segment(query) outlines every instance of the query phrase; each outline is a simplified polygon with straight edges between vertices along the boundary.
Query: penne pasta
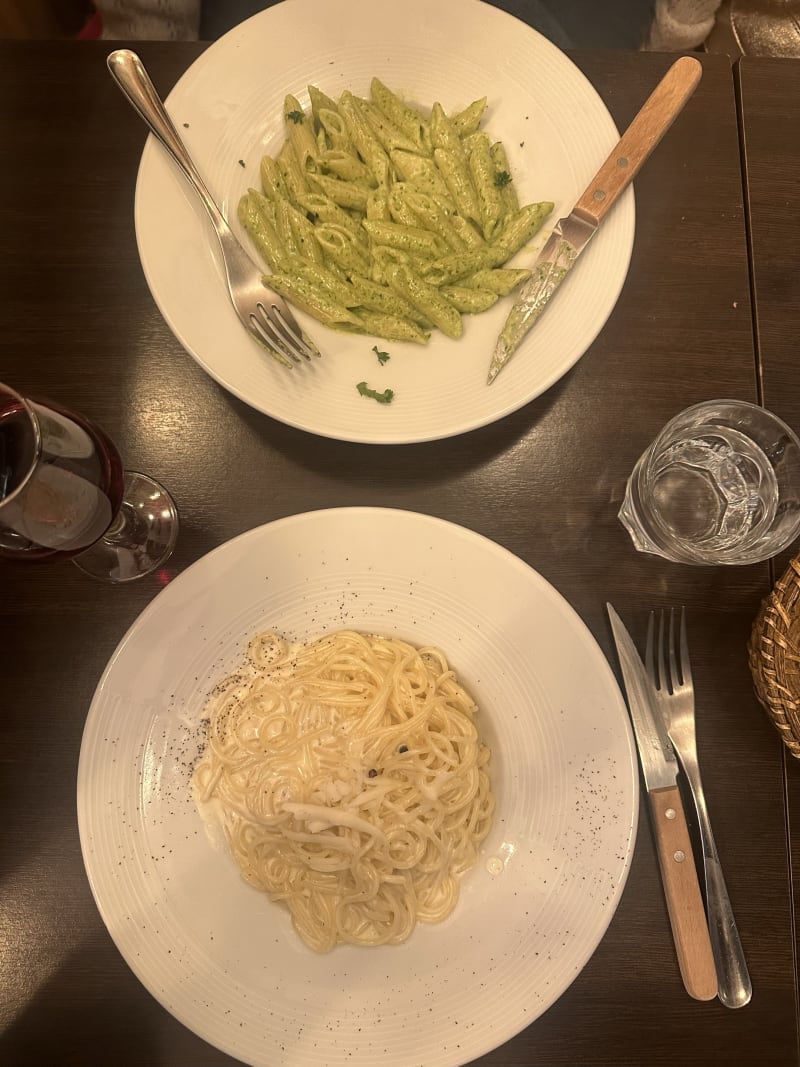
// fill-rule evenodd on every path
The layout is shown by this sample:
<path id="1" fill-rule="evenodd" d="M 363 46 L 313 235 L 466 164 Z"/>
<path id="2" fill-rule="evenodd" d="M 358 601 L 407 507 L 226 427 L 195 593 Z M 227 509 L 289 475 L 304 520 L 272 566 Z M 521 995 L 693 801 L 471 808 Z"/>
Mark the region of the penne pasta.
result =
<path id="1" fill-rule="evenodd" d="M 387 153 L 393 150 L 398 149 L 414 152 L 421 151 L 421 147 L 393 125 L 390 120 L 386 117 L 373 105 L 367 101 L 358 101 L 361 112 L 372 131 Z"/>
<path id="2" fill-rule="evenodd" d="M 361 328 L 354 328 L 354 332 L 362 332 L 389 340 L 406 341 L 424 345 L 428 343 L 431 333 L 422 329 L 415 322 L 399 316 L 377 311 L 364 307 L 358 307 L 355 312 L 361 321 Z"/>
<path id="3" fill-rule="evenodd" d="M 378 185 L 388 186 L 391 167 L 389 158 L 379 141 L 369 128 L 352 93 L 345 91 L 339 101 L 339 109 L 344 120 L 350 138 Z"/>
<path id="4" fill-rule="evenodd" d="M 494 164 L 491 157 L 489 139 L 483 133 L 475 135 L 472 141 L 472 146 L 468 159 L 469 168 L 480 206 L 482 229 L 484 237 L 489 241 L 495 235 L 505 214 L 505 209 L 495 178 Z"/>
<path id="5" fill-rule="evenodd" d="M 319 120 L 332 149 L 347 151 L 352 151 L 353 147 L 344 118 L 338 113 L 338 109 L 321 108 Z"/>
<path id="6" fill-rule="evenodd" d="M 237 204 L 237 217 L 261 259 L 274 272 L 263 281 L 300 308 L 334 329 L 425 345 L 434 327 L 455 340 L 463 334 L 462 315 L 482 313 L 530 277 L 530 270 L 505 266 L 538 232 L 554 206 L 548 202 L 520 205 L 505 147 L 480 128 L 488 104 L 485 96 L 450 116 L 438 101 L 432 105 L 429 117 L 408 104 L 376 77 L 371 80 L 369 100 L 345 90 L 336 100 L 315 84 L 307 86 L 310 106 L 304 109 L 296 96 L 287 93 L 282 104 L 286 138 L 276 157 L 263 156 L 260 167 L 261 190 L 250 188 Z"/>
<path id="7" fill-rule="evenodd" d="M 461 285 L 493 292 L 499 296 L 507 295 L 520 284 L 528 280 L 531 276 L 531 271 L 526 269 L 493 268 L 478 271 L 464 279 Z"/>
<path id="8" fill-rule="evenodd" d="M 474 314 L 484 312 L 498 301 L 498 294 L 483 289 L 458 286 L 442 286 L 439 290 L 441 295 L 448 299 L 459 312 Z"/>
<path id="9" fill-rule="evenodd" d="M 288 217 L 295 245 L 300 256 L 318 265 L 323 265 L 323 254 L 322 249 L 317 239 L 314 226 L 303 211 L 297 209 L 294 205 L 289 205 Z"/>
<path id="10" fill-rule="evenodd" d="M 417 226 L 406 226 L 395 223 L 376 220 L 366 220 L 362 225 L 376 244 L 395 248 L 413 255 L 433 258 L 441 255 L 442 251 L 447 247 L 436 234 Z"/>
<path id="11" fill-rule="evenodd" d="M 324 109 L 336 113 L 337 109 L 336 102 L 322 90 L 314 85 L 307 85 L 312 111 L 312 116 L 315 123 L 319 126 L 322 122 L 321 113 Z"/>
<path id="12" fill-rule="evenodd" d="M 450 216 L 450 223 L 458 233 L 464 242 L 467 249 L 473 250 L 485 247 L 486 243 L 481 234 L 471 222 L 458 214 L 454 214 Z"/>
<path id="13" fill-rule="evenodd" d="M 366 209 L 366 218 L 372 220 L 391 221 L 392 217 L 389 206 L 389 199 L 386 189 L 380 188 L 371 192 L 368 198 Z"/>
<path id="14" fill-rule="evenodd" d="M 391 220 L 399 225 L 410 226 L 418 226 L 417 217 L 408 205 L 406 197 L 409 189 L 414 187 L 401 182 L 393 185 L 387 196 L 387 203 Z"/>
<path id="15" fill-rule="evenodd" d="M 370 89 L 372 102 L 394 126 L 403 132 L 414 144 L 419 149 L 424 147 L 425 133 L 427 122 L 421 114 L 407 105 L 376 77 L 372 79 Z"/>
<path id="16" fill-rule="evenodd" d="M 505 149 L 501 142 L 495 142 L 490 147 L 490 156 L 494 165 L 495 177 L 495 184 L 499 190 L 504 209 L 507 215 L 513 214 L 519 211 L 520 206 L 509 163 Z"/>
<path id="17" fill-rule="evenodd" d="M 432 158 L 430 158 L 401 150 L 395 150 L 390 153 L 390 159 L 401 179 L 405 182 L 411 183 L 446 203 L 452 200 L 442 177 L 438 171 Z"/>
<path id="18" fill-rule="evenodd" d="M 315 162 L 315 169 L 326 173 L 330 173 L 343 180 L 364 182 L 373 187 L 376 183 L 368 168 L 351 152 L 341 149 L 328 149 L 320 153 Z"/>
<path id="19" fill-rule="evenodd" d="M 240 199 L 237 210 L 238 220 L 250 237 L 259 255 L 272 270 L 286 270 L 290 258 L 279 237 L 273 221 L 250 192 Z"/>
<path id="20" fill-rule="evenodd" d="M 430 123 L 430 129 L 431 143 L 434 149 L 444 149 L 455 155 L 463 157 L 466 164 L 466 158 L 461 141 L 458 134 L 443 109 L 440 103 L 435 102 L 432 109 Z"/>
<path id="21" fill-rule="evenodd" d="M 300 256 L 300 250 L 295 239 L 292 223 L 291 215 L 292 203 L 287 199 L 283 198 L 275 202 L 275 227 L 281 243 L 289 256 Z"/>
<path id="22" fill-rule="evenodd" d="M 331 260 L 335 263 L 348 275 L 355 273 L 362 275 L 368 274 L 369 268 L 368 260 L 362 248 L 348 229 L 327 223 L 315 227 L 315 233 L 316 239 L 326 258 Z"/>
<path id="23" fill-rule="evenodd" d="M 446 336 L 456 339 L 462 335 L 463 327 L 461 316 L 457 309 L 432 286 L 416 275 L 405 265 L 397 263 L 386 268 L 386 274 L 389 285 L 404 297 L 431 320 Z"/>
<path id="24" fill-rule="evenodd" d="M 300 196 L 309 191 L 309 187 L 306 178 L 306 173 L 299 165 L 293 149 L 287 142 L 279 154 L 276 161 L 288 198 L 294 203 L 298 203 Z"/>
<path id="25" fill-rule="evenodd" d="M 366 182 L 354 181 L 346 181 L 311 172 L 308 176 L 308 183 L 312 190 L 321 193 L 341 207 L 365 212 L 368 199 L 372 189 Z"/>
<path id="26" fill-rule="evenodd" d="M 464 251 L 468 247 L 465 241 L 453 225 L 450 216 L 435 199 L 422 192 L 413 191 L 408 194 L 406 201 L 408 206 L 419 221 L 420 225 L 436 234 L 440 238 L 444 245 L 454 251 Z"/>
<path id="27" fill-rule="evenodd" d="M 375 283 L 371 279 L 354 274 L 349 280 L 352 290 L 359 298 L 359 303 L 364 307 L 389 314 L 396 315 L 412 320 L 418 325 L 430 329 L 431 321 L 412 304 L 388 286 Z"/>
<path id="28" fill-rule="evenodd" d="M 544 222 L 552 211 L 554 206 L 552 202 L 543 202 L 524 206 L 517 213 L 506 220 L 501 230 L 492 243 L 499 254 L 498 264 L 505 262 L 509 259 L 540 230 Z"/>
<path id="29" fill-rule="evenodd" d="M 364 247 L 365 253 L 367 250 L 368 240 L 365 232 L 358 221 L 344 209 L 327 197 L 320 193 L 311 192 L 302 196 L 299 200 L 298 206 L 306 212 L 311 222 L 331 223 L 348 229 Z"/>
<path id="30" fill-rule="evenodd" d="M 445 186 L 460 216 L 467 220 L 472 220 L 480 225 L 482 221 L 481 206 L 463 153 L 455 153 L 444 148 L 435 148 L 433 152 L 434 163 L 443 180 Z"/>
<path id="31" fill-rule="evenodd" d="M 457 282 L 479 270 L 497 266 L 501 261 L 501 253 L 494 247 L 487 245 L 484 249 L 451 254 L 434 261 L 427 265 L 424 276 L 429 283 L 438 286 Z"/>
<path id="32" fill-rule="evenodd" d="M 289 192 L 287 188 L 280 168 L 275 160 L 268 156 L 264 156 L 261 161 L 260 168 L 260 176 L 263 193 L 272 200 L 289 199 Z"/>
<path id="33" fill-rule="evenodd" d="M 461 139 L 476 132 L 479 127 L 487 105 L 487 98 L 485 97 L 473 102 L 461 111 L 451 117 L 452 124 Z"/>
<path id="34" fill-rule="evenodd" d="M 288 299 L 323 323 L 335 329 L 344 329 L 354 326 L 359 327 L 361 323 L 357 316 L 345 307 L 329 297 L 322 288 L 302 277 L 281 273 L 274 273 L 264 276 L 264 284 Z"/>
<path id="35" fill-rule="evenodd" d="M 313 264 L 306 260 L 292 259 L 286 273 L 296 274 L 303 278 L 311 285 L 323 292 L 333 301 L 347 308 L 351 309 L 361 304 L 361 299 L 349 282 L 325 267 Z"/>
<path id="36" fill-rule="evenodd" d="M 301 173 L 306 170 L 309 160 L 316 158 L 317 146 L 312 124 L 296 97 L 289 94 L 285 97 L 283 113 L 288 135 L 288 141 L 291 146 Z"/>

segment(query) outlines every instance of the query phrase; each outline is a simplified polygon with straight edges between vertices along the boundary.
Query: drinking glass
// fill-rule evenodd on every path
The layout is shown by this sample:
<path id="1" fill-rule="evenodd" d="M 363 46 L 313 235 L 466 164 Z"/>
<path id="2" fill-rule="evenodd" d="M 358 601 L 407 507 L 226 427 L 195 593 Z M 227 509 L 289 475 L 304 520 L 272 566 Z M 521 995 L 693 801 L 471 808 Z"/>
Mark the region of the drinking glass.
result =
<path id="1" fill-rule="evenodd" d="M 629 479 L 619 517 L 637 549 L 678 563 L 743 565 L 766 560 L 784 549 L 800 534 L 800 442 L 794 432 L 776 416 L 757 405 L 738 400 L 720 399 L 693 405 L 671 420 L 639 459 Z"/>
<path id="2" fill-rule="evenodd" d="M 117 448 L 101 429 L 82 416 L 49 401 L 26 398 L 0 382 L 0 557 L 12 560 L 42 561 L 69 558 L 88 575 L 111 582 L 126 582 L 148 574 L 164 563 L 174 548 L 178 530 L 177 508 L 164 487 L 144 474 L 125 471 Z"/>

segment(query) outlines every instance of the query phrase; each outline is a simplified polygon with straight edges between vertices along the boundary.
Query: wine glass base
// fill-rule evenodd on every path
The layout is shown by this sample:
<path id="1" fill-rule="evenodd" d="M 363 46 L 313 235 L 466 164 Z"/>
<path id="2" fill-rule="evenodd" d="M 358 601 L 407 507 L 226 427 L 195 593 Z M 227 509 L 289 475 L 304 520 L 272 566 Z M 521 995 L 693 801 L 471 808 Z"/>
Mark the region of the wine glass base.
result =
<path id="1" fill-rule="evenodd" d="M 117 518 L 103 537 L 84 552 L 73 558 L 73 562 L 85 573 L 100 580 L 116 584 L 131 581 L 151 573 L 165 563 L 172 553 L 177 539 L 179 524 L 177 508 L 169 493 L 156 481 L 147 475 L 125 471 L 123 499 Z"/>

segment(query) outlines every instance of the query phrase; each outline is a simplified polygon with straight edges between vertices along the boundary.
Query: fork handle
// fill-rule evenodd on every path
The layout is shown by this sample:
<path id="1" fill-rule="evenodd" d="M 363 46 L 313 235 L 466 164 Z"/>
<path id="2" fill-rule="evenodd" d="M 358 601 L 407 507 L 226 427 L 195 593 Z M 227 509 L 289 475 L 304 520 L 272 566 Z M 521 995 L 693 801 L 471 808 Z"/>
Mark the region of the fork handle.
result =
<path id="1" fill-rule="evenodd" d="M 687 745 L 677 745 L 683 768 L 693 796 L 703 854 L 708 919 L 711 941 L 718 973 L 720 1003 L 729 1008 L 739 1008 L 748 1004 L 752 996 L 752 985 L 742 945 L 719 858 L 708 812 L 699 768 Z"/>
<path id="2" fill-rule="evenodd" d="M 108 69 L 125 96 L 153 134 L 170 155 L 187 179 L 194 187 L 219 233 L 230 233 L 229 227 L 197 170 L 165 108 L 142 62 L 136 53 L 127 49 L 119 49 L 112 52 L 107 58 Z"/>
<path id="3" fill-rule="evenodd" d="M 718 988 L 716 971 L 705 913 L 689 834 L 679 789 L 676 785 L 649 792 L 653 827 L 662 879 L 679 966 L 684 984 L 689 995 L 699 1000 L 712 1000 L 717 994 Z"/>

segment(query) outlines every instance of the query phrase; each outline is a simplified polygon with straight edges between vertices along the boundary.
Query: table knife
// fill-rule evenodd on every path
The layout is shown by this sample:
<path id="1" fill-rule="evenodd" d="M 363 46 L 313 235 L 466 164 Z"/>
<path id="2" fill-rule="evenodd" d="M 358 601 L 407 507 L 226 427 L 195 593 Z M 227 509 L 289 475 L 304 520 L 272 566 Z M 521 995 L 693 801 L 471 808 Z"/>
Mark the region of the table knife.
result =
<path id="1" fill-rule="evenodd" d="M 718 994 L 717 979 L 709 932 L 690 838 L 681 797 L 677 783 L 678 767 L 676 756 L 655 703 L 653 691 L 636 648 L 626 628 L 609 602 L 607 607 L 621 668 L 646 788 L 662 880 L 681 975 L 687 992 L 697 1000 L 711 1000 Z"/>
<path id="2" fill-rule="evenodd" d="M 700 80 L 703 68 L 697 59 L 685 55 L 673 64 L 647 100 L 568 216 L 558 221 L 532 268 L 531 278 L 524 284 L 500 334 L 492 357 L 488 374 L 488 385 L 493 382 L 539 317 L 602 222 L 686 104 Z"/>

